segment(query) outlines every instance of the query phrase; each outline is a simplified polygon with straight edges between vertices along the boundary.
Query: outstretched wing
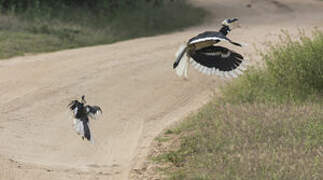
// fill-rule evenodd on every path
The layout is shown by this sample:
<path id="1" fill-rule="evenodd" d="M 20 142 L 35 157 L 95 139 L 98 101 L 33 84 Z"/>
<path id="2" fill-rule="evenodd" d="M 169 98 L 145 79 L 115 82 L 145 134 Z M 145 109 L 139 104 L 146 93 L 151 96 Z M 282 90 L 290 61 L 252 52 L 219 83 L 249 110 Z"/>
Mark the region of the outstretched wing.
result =
<path id="1" fill-rule="evenodd" d="M 214 74 L 217 75 L 229 77 L 231 76 L 233 77 L 237 77 L 237 75 L 242 74 L 242 71 L 246 69 L 243 65 L 245 60 L 244 60 L 243 56 L 227 48 L 220 46 L 210 46 L 193 52 L 189 55 L 192 57 L 191 62 L 192 65 L 198 70 L 205 74 L 212 75 Z"/>
<path id="2" fill-rule="evenodd" d="M 100 113 L 102 113 L 102 111 L 100 107 L 98 106 L 91 106 L 87 105 L 86 108 L 87 113 L 92 116 L 97 115 Z"/>

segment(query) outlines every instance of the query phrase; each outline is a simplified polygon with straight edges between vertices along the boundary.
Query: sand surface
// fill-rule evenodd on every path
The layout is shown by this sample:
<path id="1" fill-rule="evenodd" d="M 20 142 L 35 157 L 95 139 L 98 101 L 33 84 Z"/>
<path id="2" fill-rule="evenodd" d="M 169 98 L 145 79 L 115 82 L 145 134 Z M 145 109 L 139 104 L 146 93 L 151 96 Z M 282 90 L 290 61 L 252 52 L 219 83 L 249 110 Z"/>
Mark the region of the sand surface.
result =
<path id="1" fill-rule="evenodd" d="M 281 29 L 286 29 L 293 33 L 297 32 L 297 28 L 303 28 L 307 31 L 311 31 L 313 27 L 323 28 L 323 2 L 315 0 L 192 0 L 191 2 L 210 11 L 211 15 L 203 25 L 186 29 L 183 31 L 154 37 L 142 38 L 106 45 L 21 57 L 0 61 L 0 180 L 72 180 L 76 179 L 87 180 L 101 179 L 110 180 L 118 180 L 129 179 L 130 170 L 140 166 L 148 152 L 152 140 L 164 129 L 173 123 L 182 119 L 188 114 L 205 104 L 212 95 L 217 93 L 218 88 L 228 82 L 216 77 L 205 76 L 190 68 L 189 80 L 183 80 L 177 77 L 172 69 L 175 53 L 179 45 L 198 33 L 208 30 L 218 30 L 223 19 L 227 17 L 239 17 L 242 27 L 231 32 L 229 36 L 234 41 L 248 43 L 247 48 L 234 48 L 250 59 L 250 65 L 257 65 L 260 59 L 256 52 L 255 47 L 262 50 L 266 41 L 274 41 L 278 39 Z M 89 105 L 100 105 L 103 110 L 103 116 L 97 120 L 92 121 L 91 126 L 95 144 L 91 144 L 81 139 L 72 128 L 72 121 L 66 107 L 70 100 L 78 98 L 85 93 Z"/>

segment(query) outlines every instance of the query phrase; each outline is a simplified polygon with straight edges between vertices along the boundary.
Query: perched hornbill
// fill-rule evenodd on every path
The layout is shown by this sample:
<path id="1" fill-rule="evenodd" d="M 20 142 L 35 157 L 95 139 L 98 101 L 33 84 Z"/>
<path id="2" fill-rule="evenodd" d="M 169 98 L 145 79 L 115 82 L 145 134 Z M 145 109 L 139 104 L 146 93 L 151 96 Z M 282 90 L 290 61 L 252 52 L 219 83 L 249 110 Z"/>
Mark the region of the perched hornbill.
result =
<path id="1" fill-rule="evenodd" d="M 225 19 L 222 23 L 222 28 L 218 31 L 207 31 L 197 35 L 189 40 L 185 45 L 181 46 L 176 55 L 176 60 L 173 65 L 173 69 L 174 68 L 178 76 L 183 76 L 187 77 L 188 64 L 191 63 L 193 67 L 194 67 L 201 72 L 208 75 L 217 75 L 227 77 L 236 77 L 240 74 L 246 69 L 243 65 L 245 61 L 242 55 L 234 51 L 222 46 L 214 46 L 221 41 L 225 41 L 237 46 L 243 46 L 236 42 L 231 41 L 226 35 L 231 31 L 238 20 L 237 18 L 233 18 L 229 19 Z"/>
<path id="2" fill-rule="evenodd" d="M 74 126 L 74 127 L 77 133 L 82 136 L 83 141 L 84 139 L 84 137 L 88 140 L 92 142 L 94 142 L 92 140 L 90 131 L 89 126 L 89 117 L 94 118 L 98 113 L 102 113 L 102 111 L 100 107 L 98 106 L 94 106 L 86 105 L 85 97 L 84 94 L 81 98 L 81 102 L 80 102 L 77 100 L 70 101 L 72 102 L 68 104 L 69 109 L 73 111 L 74 121 L 73 120 Z"/>

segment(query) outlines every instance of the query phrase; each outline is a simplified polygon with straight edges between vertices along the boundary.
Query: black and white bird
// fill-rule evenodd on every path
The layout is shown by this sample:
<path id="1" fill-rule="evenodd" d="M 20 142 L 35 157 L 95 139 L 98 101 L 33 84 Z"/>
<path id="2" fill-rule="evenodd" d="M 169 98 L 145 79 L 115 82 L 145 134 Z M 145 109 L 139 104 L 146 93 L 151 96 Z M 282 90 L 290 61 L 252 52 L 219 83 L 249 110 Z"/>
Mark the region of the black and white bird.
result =
<path id="1" fill-rule="evenodd" d="M 70 101 L 72 102 L 68 104 L 69 109 L 73 111 L 73 117 L 74 117 L 73 121 L 73 125 L 76 132 L 80 135 L 81 135 L 83 140 L 85 138 L 93 143 L 93 138 L 92 140 L 89 124 L 89 120 L 90 118 L 94 118 L 100 113 L 102 113 L 102 111 L 100 107 L 98 106 L 94 106 L 86 105 L 85 106 L 86 102 L 84 94 L 81 98 L 81 102 L 77 100 Z"/>
<path id="2" fill-rule="evenodd" d="M 229 39 L 226 35 L 236 26 L 238 19 L 236 18 L 232 18 L 226 19 L 222 22 L 222 28 L 218 31 L 207 31 L 197 35 L 189 40 L 186 44 L 181 46 L 176 54 L 176 60 L 173 65 L 177 75 L 187 77 L 189 62 L 195 68 L 201 72 L 208 75 L 216 75 L 229 78 L 234 76 L 234 78 L 243 73 L 242 71 L 246 70 L 246 61 L 242 55 L 234 51 L 222 46 L 218 46 L 214 45 L 223 41 L 233 44 L 233 45 L 242 47 L 242 45 Z"/>

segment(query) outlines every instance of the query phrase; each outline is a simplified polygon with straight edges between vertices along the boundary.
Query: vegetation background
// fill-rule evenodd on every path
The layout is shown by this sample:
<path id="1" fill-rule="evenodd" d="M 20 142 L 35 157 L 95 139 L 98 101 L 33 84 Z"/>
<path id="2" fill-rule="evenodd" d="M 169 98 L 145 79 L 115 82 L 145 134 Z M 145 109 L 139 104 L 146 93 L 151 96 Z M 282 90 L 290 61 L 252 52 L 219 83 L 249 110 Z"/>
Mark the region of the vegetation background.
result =
<path id="1" fill-rule="evenodd" d="M 199 23 L 201 18 L 206 14 L 204 10 L 192 6 L 184 0 L 79 0 L 0 0 L 0 48 L 2 49 L 0 53 L 0 58 L 4 58 L 31 53 L 45 52 L 63 49 L 110 43 L 122 40 L 170 32 Z"/>

